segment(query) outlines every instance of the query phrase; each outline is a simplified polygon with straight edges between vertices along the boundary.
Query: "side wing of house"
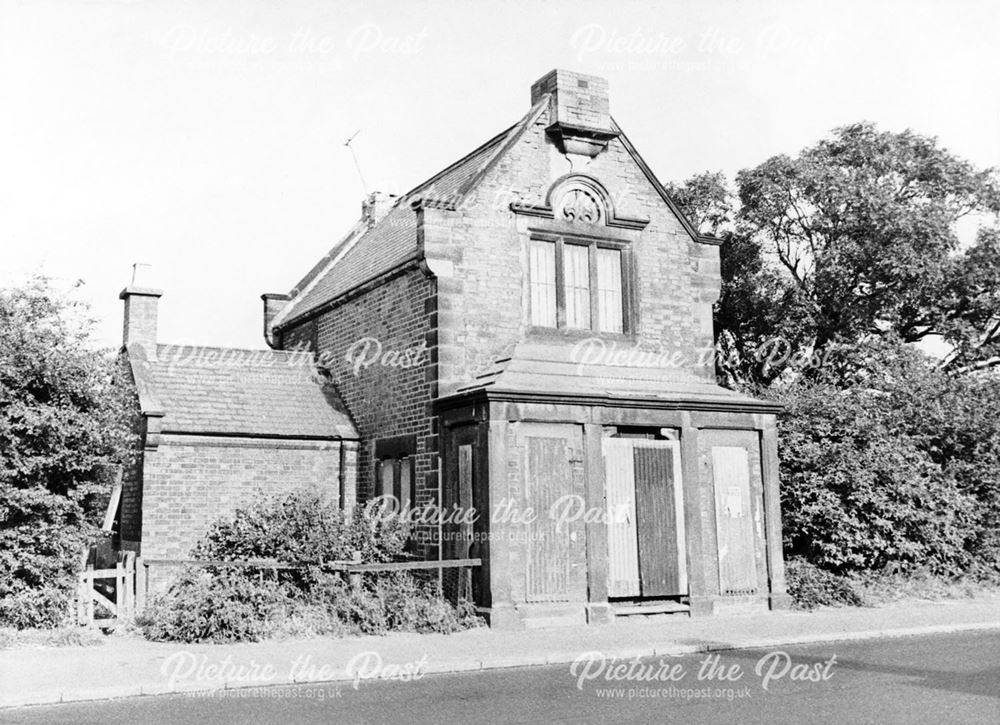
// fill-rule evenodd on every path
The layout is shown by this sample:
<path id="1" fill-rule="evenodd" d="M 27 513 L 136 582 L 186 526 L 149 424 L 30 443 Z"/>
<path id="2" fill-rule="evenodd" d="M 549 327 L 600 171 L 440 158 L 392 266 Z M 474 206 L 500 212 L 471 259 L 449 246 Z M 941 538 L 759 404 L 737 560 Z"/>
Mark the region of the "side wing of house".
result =
<path id="1" fill-rule="evenodd" d="M 347 510 L 355 504 L 358 434 L 327 375 L 318 368 L 312 354 L 156 344 L 156 291 L 128 288 L 123 293 L 126 317 L 125 359 L 139 399 L 141 451 L 136 466 L 125 474 L 118 525 L 120 549 L 139 552 L 149 568 L 150 587 L 164 587 L 211 525 L 261 497 L 282 496 L 301 488 L 313 488 Z"/>

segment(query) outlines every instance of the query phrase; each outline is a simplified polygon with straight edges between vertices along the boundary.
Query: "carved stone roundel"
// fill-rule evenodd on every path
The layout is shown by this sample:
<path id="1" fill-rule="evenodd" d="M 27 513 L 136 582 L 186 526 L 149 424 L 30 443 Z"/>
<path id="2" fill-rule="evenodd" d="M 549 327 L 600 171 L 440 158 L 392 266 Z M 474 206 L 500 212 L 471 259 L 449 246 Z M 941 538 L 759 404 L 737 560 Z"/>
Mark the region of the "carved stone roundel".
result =
<path id="1" fill-rule="evenodd" d="M 560 208 L 560 218 L 573 222 L 577 221 L 592 224 L 599 222 L 601 218 L 600 205 L 595 197 L 583 189 L 573 188 L 566 192 L 561 199 Z"/>

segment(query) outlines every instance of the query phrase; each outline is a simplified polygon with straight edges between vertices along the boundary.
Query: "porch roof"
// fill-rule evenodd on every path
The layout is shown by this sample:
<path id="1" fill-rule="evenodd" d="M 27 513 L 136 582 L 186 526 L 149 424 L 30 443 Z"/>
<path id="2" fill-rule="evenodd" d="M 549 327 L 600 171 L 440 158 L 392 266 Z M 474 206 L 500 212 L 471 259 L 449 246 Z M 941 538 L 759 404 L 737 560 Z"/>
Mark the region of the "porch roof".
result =
<path id="1" fill-rule="evenodd" d="M 709 378 L 696 375 L 691 366 L 673 366 L 666 364 L 661 356 L 632 354 L 631 364 L 617 364 L 574 353 L 574 347 L 554 344 L 523 343 L 516 346 L 510 356 L 496 361 L 493 368 L 480 375 L 473 381 L 456 389 L 454 398 L 482 391 L 489 397 L 537 398 L 555 401 L 582 402 L 588 398 L 606 405 L 646 403 L 654 407 L 661 407 L 775 413 L 782 409 L 778 403 L 756 399 L 722 387 Z"/>

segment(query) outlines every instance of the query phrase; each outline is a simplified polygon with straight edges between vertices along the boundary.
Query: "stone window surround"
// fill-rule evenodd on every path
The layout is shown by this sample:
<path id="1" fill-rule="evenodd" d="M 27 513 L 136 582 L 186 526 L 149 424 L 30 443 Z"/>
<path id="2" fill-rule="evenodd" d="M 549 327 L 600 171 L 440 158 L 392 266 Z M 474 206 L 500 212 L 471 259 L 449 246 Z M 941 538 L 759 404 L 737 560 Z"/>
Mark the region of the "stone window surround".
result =
<path id="1" fill-rule="evenodd" d="M 580 335 L 587 337 L 597 335 L 624 338 L 633 338 L 638 325 L 634 315 L 637 307 L 634 301 L 635 279 L 635 266 L 630 242 L 619 239 L 537 229 L 531 229 L 529 240 L 549 242 L 556 244 L 555 263 L 555 273 L 557 308 L 557 327 L 530 325 L 531 311 L 526 306 L 526 318 L 529 322 L 529 332 L 541 334 Z M 565 322 L 565 299 L 563 257 L 564 244 L 573 244 L 587 247 L 589 251 L 590 271 L 591 322 L 590 328 L 568 328 Z M 597 317 L 594 311 L 598 293 L 596 273 L 596 249 L 615 249 L 621 253 L 622 273 L 622 314 L 623 332 L 604 331 L 599 329 Z"/>
<path id="2" fill-rule="evenodd" d="M 590 329 L 534 326 L 530 324 L 529 293 L 527 283 L 525 287 L 525 317 L 529 336 L 543 338 L 587 338 L 595 336 L 634 342 L 640 325 L 637 291 L 638 287 L 637 263 L 634 247 L 650 220 L 619 216 L 616 212 L 610 194 L 597 179 L 587 174 L 571 173 L 557 179 L 550 185 L 542 204 L 515 202 L 509 206 L 517 218 L 517 227 L 522 239 L 524 259 L 527 265 L 527 248 L 530 240 L 551 241 L 559 245 L 568 242 L 590 246 L 618 249 L 622 251 L 623 333 L 598 331 L 593 318 Z M 596 221 L 568 220 L 562 214 L 562 201 L 576 191 L 582 191 L 599 203 L 599 217 Z M 557 249 L 557 292 L 562 281 Z M 592 277 L 591 295 L 595 294 Z"/>

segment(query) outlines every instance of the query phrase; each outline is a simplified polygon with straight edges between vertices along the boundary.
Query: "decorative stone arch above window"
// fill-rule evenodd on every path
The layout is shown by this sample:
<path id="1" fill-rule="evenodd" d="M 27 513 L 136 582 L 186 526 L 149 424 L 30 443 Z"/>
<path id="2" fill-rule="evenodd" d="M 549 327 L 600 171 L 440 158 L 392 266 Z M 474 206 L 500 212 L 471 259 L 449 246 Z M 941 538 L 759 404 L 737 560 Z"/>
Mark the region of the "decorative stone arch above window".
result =
<path id="1" fill-rule="evenodd" d="M 558 179 L 549 187 L 541 204 L 512 203 L 510 208 L 517 215 L 516 226 L 522 238 L 524 259 L 524 321 L 531 336 L 545 341 L 553 336 L 592 336 L 633 338 L 639 328 L 638 286 L 634 250 L 650 220 L 618 216 L 611 196 L 600 182 L 591 175 L 572 173 Z"/>
<path id="2" fill-rule="evenodd" d="M 564 221 L 591 224 L 603 223 L 608 218 L 606 197 L 596 185 L 583 179 L 572 179 L 558 188 L 550 190 L 548 204 L 553 209 L 555 218 Z"/>
<path id="3" fill-rule="evenodd" d="M 549 189 L 543 204 L 537 205 L 515 202 L 511 204 L 511 210 L 517 213 L 585 227 L 590 225 L 637 230 L 643 230 L 648 224 L 650 220 L 617 216 L 611 197 L 604 186 L 594 177 L 584 174 L 570 174 L 556 180 Z"/>

